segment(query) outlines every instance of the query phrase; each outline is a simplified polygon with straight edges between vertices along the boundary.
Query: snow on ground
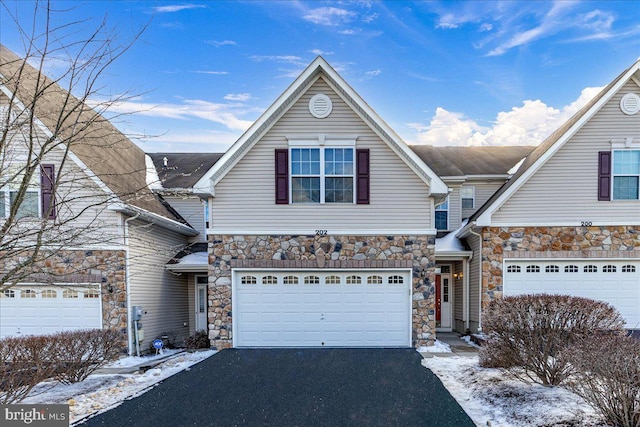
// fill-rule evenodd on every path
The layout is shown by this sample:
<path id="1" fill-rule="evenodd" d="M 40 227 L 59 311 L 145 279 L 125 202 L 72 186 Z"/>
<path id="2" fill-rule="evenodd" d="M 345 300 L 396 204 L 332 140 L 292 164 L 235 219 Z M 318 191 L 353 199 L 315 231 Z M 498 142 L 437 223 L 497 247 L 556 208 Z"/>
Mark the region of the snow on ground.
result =
<path id="1" fill-rule="evenodd" d="M 451 353 L 451 349 L 449 345 L 449 344 L 442 342 L 436 339 L 433 346 L 428 346 L 420 347 L 416 350 L 421 353 L 425 352 L 430 353 Z"/>
<path id="2" fill-rule="evenodd" d="M 434 357 L 423 359 L 422 364 L 433 371 L 474 422 L 478 426 L 502 427 L 599 426 L 603 425 L 599 418 L 592 408 L 577 395 L 561 387 L 546 387 L 509 378 L 500 370 L 479 367 L 477 356 L 455 357 Z"/>
<path id="3" fill-rule="evenodd" d="M 147 371 L 143 374 L 92 374 L 84 381 L 74 384 L 66 385 L 53 381 L 44 382 L 35 387 L 29 395 L 22 403 L 28 403 L 69 404 L 71 424 L 77 423 L 88 417 L 115 407 L 125 400 L 142 394 L 159 382 L 215 354 L 213 350 L 190 353 L 181 353 Z M 163 355 L 144 357 L 127 357 L 107 366 L 119 368 L 150 364 L 159 358 L 178 352 L 166 349 Z"/>

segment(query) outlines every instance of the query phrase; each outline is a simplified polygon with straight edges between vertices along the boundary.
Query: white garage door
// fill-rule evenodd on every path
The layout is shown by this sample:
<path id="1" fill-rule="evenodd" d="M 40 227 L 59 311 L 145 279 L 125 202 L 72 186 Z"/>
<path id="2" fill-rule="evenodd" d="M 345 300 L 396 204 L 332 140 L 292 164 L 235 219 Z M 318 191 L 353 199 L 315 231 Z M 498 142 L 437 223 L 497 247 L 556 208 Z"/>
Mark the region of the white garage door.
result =
<path id="1" fill-rule="evenodd" d="M 233 326 L 234 346 L 239 347 L 406 347 L 411 346 L 411 272 L 407 270 L 349 271 L 299 271 L 235 271 L 233 277 Z"/>
<path id="2" fill-rule="evenodd" d="M 625 319 L 627 328 L 634 329 L 640 328 L 640 260 L 600 260 L 596 261 L 582 260 L 549 260 L 541 261 L 537 260 L 519 261 L 505 260 L 505 267 L 503 291 L 505 296 L 533 293 L 565 294 L 605 301 L 617 308 Z"/>
<path id="3" fill-rule="evenodd" d="M 53 333 L 60 331 L 102 327 L 101 314 L 101 302 L 98 285 L 75 285 L 63 286 L 21 285 L 12 287 L 0 294 L 0 337 L 23 335 L 36 335 Z"/>

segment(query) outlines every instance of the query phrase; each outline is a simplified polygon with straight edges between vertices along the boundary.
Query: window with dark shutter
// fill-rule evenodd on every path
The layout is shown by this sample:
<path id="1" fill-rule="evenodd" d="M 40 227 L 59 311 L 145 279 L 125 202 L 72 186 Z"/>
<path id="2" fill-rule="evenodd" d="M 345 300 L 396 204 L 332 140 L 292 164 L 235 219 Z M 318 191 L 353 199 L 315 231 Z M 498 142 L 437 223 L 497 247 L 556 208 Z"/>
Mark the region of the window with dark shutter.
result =
<path id="1" fill-rule="evenodd" d="M 56 219 L 55 194 L 55 168 L 53 164 L 41 164 L 41 210 L 43 218 L 50 219 Z"/>
<path id="2" fill-rule="evenodd" d="M 357 183 L 356 187 L 357 191 L 356 199 L 358 204 L 370 204 L 370 156 L 369 149 L 356 149 L 357 168 L 356 175 Z"/>
<path id="3" fill-rule="evenodd" d="M 276 204 L 289 204 L 289 192 L 288 183 L 289 179 L 288 174 L 288 149 L 275 149 L 275 200 Z"/>
<path id="4" fill-rule="evenodd" d="M 611 200 L 611 152 L 609 151 L 599 151 L 598 168 L 598 201 L 607 201 Z"/>

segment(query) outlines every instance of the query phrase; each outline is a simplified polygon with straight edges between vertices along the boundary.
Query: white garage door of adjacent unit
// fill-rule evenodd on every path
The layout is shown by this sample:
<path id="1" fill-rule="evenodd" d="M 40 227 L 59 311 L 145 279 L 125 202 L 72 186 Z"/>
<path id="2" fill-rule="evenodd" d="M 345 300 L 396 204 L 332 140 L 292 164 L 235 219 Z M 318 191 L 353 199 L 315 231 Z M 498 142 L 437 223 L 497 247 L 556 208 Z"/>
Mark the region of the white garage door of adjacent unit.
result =
<path id="1" fill-rule="evenodd" d="M 101 300 L 98 285 L 70 285 L 66 286 L 16 285 L 0 293 L 0 337 L 10 336 L 47 334 L 62 331 L 102 327 L 101 310 Z"/>
<path id="2" fill-rule="evenodd" d="M 640 260 L 566 260 L 535 260 L 505 261 L 503 292 L 505 296 L 532 293 L 565 294 L 605 301 L 617 308 L 625 319 L 627 328 L 634 329 L 640 328 Z"/>
<path id="3" fill-rule="evenodd" d="M 326 271 L 235 271 L 233 277 L 233 326 L 234 346 L 239 347 L 406 347 L 411 346 L 411 274 L 410 270 Z"/>

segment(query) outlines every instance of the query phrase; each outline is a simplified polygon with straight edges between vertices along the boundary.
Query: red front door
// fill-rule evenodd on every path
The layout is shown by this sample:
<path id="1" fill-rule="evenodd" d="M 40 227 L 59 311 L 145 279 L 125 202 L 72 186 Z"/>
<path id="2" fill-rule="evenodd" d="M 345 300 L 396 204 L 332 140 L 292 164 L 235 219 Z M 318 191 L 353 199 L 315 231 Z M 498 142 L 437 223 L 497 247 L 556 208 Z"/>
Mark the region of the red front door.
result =
<path id="1" fill-rule="evenodd" d="M 441 321 L 441 277 L 440 275 L 436 275 L 436 281 L 435 285 L 436 293 L 436 322 L 439 324 Z"/>

